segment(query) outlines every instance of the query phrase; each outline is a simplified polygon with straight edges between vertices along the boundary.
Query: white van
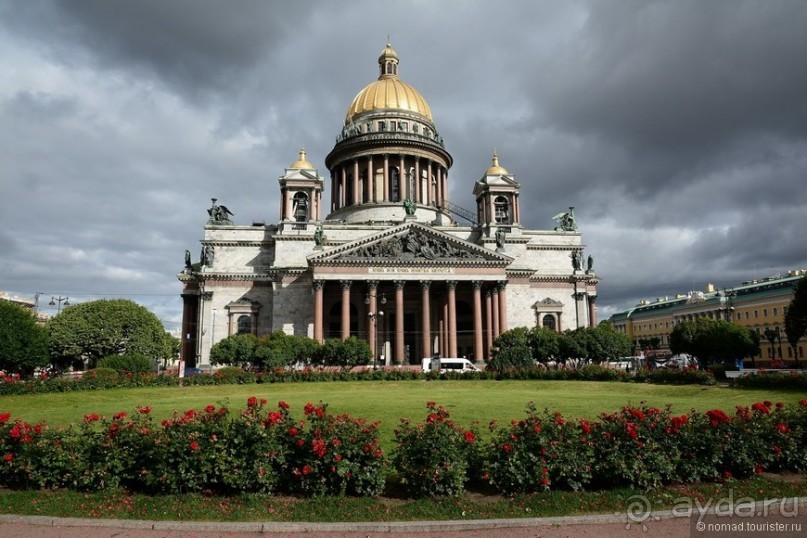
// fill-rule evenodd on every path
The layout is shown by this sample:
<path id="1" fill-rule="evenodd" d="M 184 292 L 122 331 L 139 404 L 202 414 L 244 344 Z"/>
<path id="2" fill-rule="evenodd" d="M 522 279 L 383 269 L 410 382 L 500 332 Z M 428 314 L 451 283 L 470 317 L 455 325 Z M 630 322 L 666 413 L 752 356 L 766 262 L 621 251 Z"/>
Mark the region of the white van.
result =
<path id="1" fill-rule="evenodd" d="M 424 358 L 422 361 L 422 372 L 436 371 L 440 373 L 455 372 L 459 373 L 476 372 L 481 371 L 472 362 L 464 358 Z"/>

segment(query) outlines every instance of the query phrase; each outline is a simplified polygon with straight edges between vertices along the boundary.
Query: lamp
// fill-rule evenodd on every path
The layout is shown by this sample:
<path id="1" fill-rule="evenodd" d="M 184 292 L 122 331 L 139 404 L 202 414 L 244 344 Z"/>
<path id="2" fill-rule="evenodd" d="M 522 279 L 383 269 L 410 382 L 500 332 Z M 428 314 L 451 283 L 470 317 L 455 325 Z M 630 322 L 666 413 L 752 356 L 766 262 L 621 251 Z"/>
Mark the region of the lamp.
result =
<path id="1" fill-rule="evenodd" d="M 50 302 L 47 304 L 50 306 L 57 306 L 57 300 L 58 302 L 58 308 L 57 313 L 60 313 L 61 307 L 63 303 L 65 307 L 66 306 L 70 306 L 69 299 L 68 297 L 62 297 L 60 296 L 56 298 L 52 297 Z"/>
<path id="2" fill-rule="evenodd" d="M 369 312 L 368 316 L 373 323 L 373 328 L 375 337 L 376 347 L 380 348 L 378 340 L 378 324 L 381 319 L 383 319 L 384 313 L 382 310 L 377 312 Z M 377 370 L 378 366 L 378 360 L 380 357 L 380 353 L 378 349 L 374 349 L 373 352 L 375 356 L 374 363 L 374 370 Z"/>

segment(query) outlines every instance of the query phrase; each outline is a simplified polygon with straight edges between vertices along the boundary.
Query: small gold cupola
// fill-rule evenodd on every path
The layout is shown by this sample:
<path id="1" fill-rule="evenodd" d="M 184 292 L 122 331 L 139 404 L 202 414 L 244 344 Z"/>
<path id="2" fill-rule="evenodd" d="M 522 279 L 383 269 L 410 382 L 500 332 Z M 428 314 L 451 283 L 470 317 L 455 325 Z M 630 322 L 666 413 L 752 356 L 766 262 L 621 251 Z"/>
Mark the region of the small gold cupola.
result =
<path id="1" fill-rule="evenodd" d="M 387 78 L 398 77 L 398 56 L 396 52 L 388 41 L 378 60 L 379 66 L 379 79 Z"/>
<path id="2" fill-rule="evenodd" d="M 306 153 L 304 147 L 300 147 L 299 153 L 298 160 L 293 163 L 288 167 L 291 169 L 314 169 L 313 164 L 309 162 L 306 158 Z"/>
<path id="3" fill-rule="evenodd" d="M 495 148 L 492 159 L 492 166 L 487 169 L 486 174 L 488 176 L 505 175 L 509 175 L 508 171 L 499 164 L 499 159 Z"/>

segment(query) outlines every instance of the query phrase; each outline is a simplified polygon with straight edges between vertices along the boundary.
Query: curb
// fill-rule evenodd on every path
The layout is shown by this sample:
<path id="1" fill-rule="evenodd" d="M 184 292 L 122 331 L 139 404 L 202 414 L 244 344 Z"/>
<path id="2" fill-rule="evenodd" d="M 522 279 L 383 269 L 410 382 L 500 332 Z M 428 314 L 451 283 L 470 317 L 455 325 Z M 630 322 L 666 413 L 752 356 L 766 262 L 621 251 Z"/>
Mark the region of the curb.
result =
<path id="1" fill-rule="evenodd" d="M 60 517 L 13 515 L 0 514 L 0 522 L 59 527 L 83 527 L 191 531 L 274 533 L 374 532 L 378 533 L 425 532 L 440 532 L 552 526 L 611 524 L 629 524 L 641 525 L 646 521 L 656 521 L 717 513 L 713 506 L 707 510 L 667 510 L 643 514 L 641 519 L 632 519 L 626 513 L 528 518 L 400 522 L 332 523 L 296 522 L 237 522 L 167 521 L 116 519 L 65 518 Z M 763 510 L 770 506 L 789 504 L 800 509 L 807 508 L 807 496 L 756 501 L 754 511 Z M 726 505 L 725 509 L 733 510 L 735 505 Z"/>

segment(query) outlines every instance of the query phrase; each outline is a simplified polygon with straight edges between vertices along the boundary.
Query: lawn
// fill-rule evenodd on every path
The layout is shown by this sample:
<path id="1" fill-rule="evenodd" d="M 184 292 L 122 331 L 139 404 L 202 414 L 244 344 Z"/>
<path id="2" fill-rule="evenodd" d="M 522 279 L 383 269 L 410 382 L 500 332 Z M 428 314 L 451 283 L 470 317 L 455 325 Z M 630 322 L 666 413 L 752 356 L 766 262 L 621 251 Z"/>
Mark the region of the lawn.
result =
<path id="1" fill-rule="evenodd" d="M 136 405 L 153 406 L 155 418 L 166 418 L 176 409 L 181 412 L 227 401 L 236 410 L 243 408 L 249 395 L 267 399 L 271 408 L 282 399 L 291 405 L 294 416 L 301 417 L 305 402 L 328 402 L 330 412 L 381 421 L 380 434 L 385 448 L 389 449 L 393 430 L 402 416 L 422 422 L 426 415 L 425 402 L 434 401 L 448 409 L 453 419 L 464 425 L 477 421 L 484 426 L 491 420 L 504 421 L 521 418 L 527 403 L 534 400 L 538 408 L 557 410 L 567 417 L 595 419 L 600 412 L 612 412 L 627 404 L 637 405 L 641 402 L 660 407 L 670 404 L 675 413 L 685 413 L 694 408 L 700 411 L 717 408 L 732 414 L 736 405 L 748 406 L 757 401 L 767 400 L 795 404 L 806 396 L 802 393 L 790 391 L 747 390 L 713 386 L 675 386 L 610 382 L 554 381 L 458 381 L 345 382 L 232 385 L 178 388 L 174 387 L 106 390 L 22 396 L 0 396 L 0 412 L 7 412 L 28 422 L 44 421 L 50 426 L 63 426 L 81 422 L 84 414 L 93 412 L 108 416 L 123 410 L 131 412 Z"/>

